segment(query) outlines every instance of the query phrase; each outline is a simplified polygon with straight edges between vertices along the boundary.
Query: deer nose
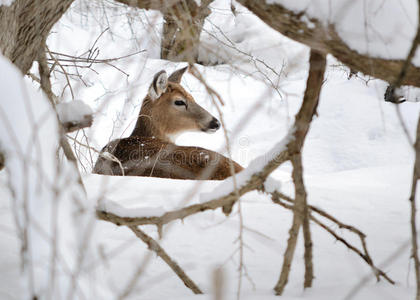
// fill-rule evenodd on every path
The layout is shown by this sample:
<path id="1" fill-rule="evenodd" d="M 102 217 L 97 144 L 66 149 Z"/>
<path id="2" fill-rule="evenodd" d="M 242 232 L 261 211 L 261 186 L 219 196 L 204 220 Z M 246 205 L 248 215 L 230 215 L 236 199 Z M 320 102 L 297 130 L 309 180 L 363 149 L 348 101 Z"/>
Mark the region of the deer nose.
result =
<path id="1" fill-rule="evenodd" d="M 220 127 L 220 122 L 215 118 L 213 118 L 211 122 L 209 124 L 209 129 L 215 131 L 219 129 Z"/>

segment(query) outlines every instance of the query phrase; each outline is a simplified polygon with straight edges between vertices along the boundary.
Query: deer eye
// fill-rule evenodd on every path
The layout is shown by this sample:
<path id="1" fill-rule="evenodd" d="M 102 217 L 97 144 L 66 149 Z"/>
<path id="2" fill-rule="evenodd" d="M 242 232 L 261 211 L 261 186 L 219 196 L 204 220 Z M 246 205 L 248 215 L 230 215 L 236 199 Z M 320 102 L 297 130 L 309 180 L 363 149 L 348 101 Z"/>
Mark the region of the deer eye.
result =
<path id="1" fill-rule="evenodd" d="M 181 100 L 177 100 L 173 102 L 175 103 L 174 104 L 178 106 L 180 106 L 185 105 L 183 106 L 187 107 L 187 105 L 185 101 Z"/>

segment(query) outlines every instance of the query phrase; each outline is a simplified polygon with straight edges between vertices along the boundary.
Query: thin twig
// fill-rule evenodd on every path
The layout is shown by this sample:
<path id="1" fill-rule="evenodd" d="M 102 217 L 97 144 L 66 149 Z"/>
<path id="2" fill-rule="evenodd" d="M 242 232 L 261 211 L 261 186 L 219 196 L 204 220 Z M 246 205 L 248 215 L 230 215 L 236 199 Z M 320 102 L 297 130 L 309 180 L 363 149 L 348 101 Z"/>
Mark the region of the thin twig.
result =
<path id="1" fill-rule="evenodd" d="M 62 71 L 65 76 L 67 83 L 67 87 L 68 85 L 73 101 L 74 99 L 74 94 L 70 81 L 68 73 L 66 71 L 59 61 L 52 55 L 50 50 L 49 49 L 47 45 L 46 48 L 49 54 L 54 60 L 56 64 L 60 67 Z M 45 60 L 46 62 L 46 59 Z"/>
<path id="2" fill-rule="evenodd" d="M 56 98 L 51 88 L 50 76 L 50 72 L 48 66 L 46 62 L 45 53 L 45 49 L 41 49 L 38 56 L 39 74 L 40 72 L 41 87 L 47 96 L 47 98 L 50 102 L 55 111 L 55 103 L 54 99 Z M 80 173 L 77 166 L 77 160 L 72 150 L 70 145 L 66 139 L 64 135 L 64 130 L 59 121 L 57 112 L 56 111 L 57 120 L 60 127 L 60 145 L 67 159 L 72 163 L 73 163 L 77 171 L 78 177 L 78 183 L 83 190 L 86 196 L 86 190 L 82 181 Z"/>
<path id="3" fill-rule="evenodd" d="M 420 300 L 420 265 L 418 253 L 417 226 L 416 228 L 416 198 L 417 184 L 420 177 L 420 116 L 419 114 L 417 129 L 417 134 L 415 146 L 415 161 L 413 170 L 412 185 L 409 201 L 410 201 L 411 213 L 410 223 L 411 229 L 412 255 L 414 262 L 415 271 L 416 279 L 416 300 Z"/>
<path id="4" fill-rule="evenodd" d="M 119 166 L 120 167 L 122 176 L 125 176 L 125 171 L 122 165 L 122 163 L 116 156 L 109 152 L 104 152 L 100 151 L 89 145 L 84 144 L 78 140 L 68 135 L 66 135 L 66 137 L 72 140 L 76 143 L 88 149 L 88 150 L 92 150 L 97 153 L 102 157 L 107 160 L 109 160 L 117 163 Z"/>
<path id="5" fill-rule="evenodd" d="M 239 234 L 238 238 L 239 242 L 239 275 L 237 293 L 237 300 L 241 299 L 240 298 L 240 294 L 242 285 L 242 281 L 244 266 L 244 249 L 243 232 L 244 226 L 241 202 L 240 200 L 240 196 L 238 192 L 238 186 L 236 178 L 235 169 L 233 163 L 229 138 L 227 130 L 225 124 L 223 114 L 220 108 L 214 98 L 216 97 L 223 106 L 224 103 L 220 95 L 213 90 L 207 83 L 204 79 L 200 72 L 192 65 L 190 68 L 191 73 L 204 85 L 207 91 L 211 97 L 213 104 L 216 108 L 218 112 L 220 121 L 223 129 L 229 161 L 230 172 L 232 177 L 233 188 L 236 198 L 232 203 L 232 205 L 228 205 L 223 207 L 223 212 L 228 215 L 231 211 L 234 203 L 238 202 L 239 229 Z"/>

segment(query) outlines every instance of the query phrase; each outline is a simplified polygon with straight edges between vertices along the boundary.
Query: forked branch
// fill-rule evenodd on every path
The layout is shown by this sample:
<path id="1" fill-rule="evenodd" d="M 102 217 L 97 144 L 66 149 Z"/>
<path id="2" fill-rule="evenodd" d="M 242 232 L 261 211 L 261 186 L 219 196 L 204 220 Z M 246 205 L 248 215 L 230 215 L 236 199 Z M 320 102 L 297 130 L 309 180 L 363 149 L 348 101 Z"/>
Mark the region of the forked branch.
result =
<path id="1" fill-rule="evenodd" d="M 307 201 L 307 196 L 303 180 L 303 172 L 301 151 L 307 134 L 313 117 L 316 113 L 326 65 L 326 59 L 324 55 L 316 51 L 311 50 L 309 63 L 310 65 L 308 78 L 302 106 L 296 117 L 295 124 L 295 140 L 287 146 L 291 155 L 291 160 L 293 168 L 292 176 L 295 188 L 296 200 L 293 209 L 293 218 L 292 225 L 289 231 L 289 237 L 281 272 L 279 279 L 274 289 L 277 295 L 281 295 L 287 283 L 296 246 L 300 228 L 303 224 L 305 247 L 305 276 L 304 287 L 311 287 L 313 278 L 312 247 L 312 243 L 309 224 L 309 215 Z"/>
<path id="2" fill-rule="evenodd" d="M 202 292 L 199 288 L 177 263 L 173 260 L 159 244 L 159 243 L 152 238 L 139 228 L 136 226 L 128 226 L 130 230 L 132 230 L 135 235 L 148 245 L 148 248 L 152 251 L 164 261 L 175 273 L 183 282 L 185 286 L 192 290 L 194 294 L 202 294 Z"/>
<path id="3" fill-rule="evenodd" d="M 328 213 L 321 209 L 312 205 L 308 205 L 309 214 L 310 220 L 311 220 L 329 233 L 338 241 L 342 243 L 352 251 L 361 257 L 371 268 L 378 281 L 379 281 L 381 276 L 390 283 L 395 285 L 395 283 L 386 273 L 375 266 L 367 248 L 366 235 L 358 229 L 353 226 L 343 223 Z M 318 219 L 313 213 L 319 214 L 318 215 L 331 221 L 335 224 L 340 228 L 345 229 L 357 235 L 359 238 L 362 245 L 362 251 L 353 245 L 335 232 L 327 225 Z M 291 198 L 279 192 L 271 192 L 271 198 L 273 202 L 283 207 L 288 209 L 293 210 L 295 201 Z M 282 199 L 289 203 L 286 203 L 280 200 Z"/>

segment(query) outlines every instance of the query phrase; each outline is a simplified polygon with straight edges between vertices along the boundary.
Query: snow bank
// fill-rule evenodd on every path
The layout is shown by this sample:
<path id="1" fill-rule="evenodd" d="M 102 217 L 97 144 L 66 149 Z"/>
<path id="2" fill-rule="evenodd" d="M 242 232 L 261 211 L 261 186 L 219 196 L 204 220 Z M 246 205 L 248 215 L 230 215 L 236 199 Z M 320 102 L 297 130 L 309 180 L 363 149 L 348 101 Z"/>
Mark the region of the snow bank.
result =
<path id="1" fill-rule="evenodd" d="M 79 276 L 79 271 L 89 253 L 90 229 L 93 224 L 92 210 L 87 206 L 85 194 L 77 182 L 78 178 L 76 169 L 65 161 L 59 162 L 57 155 L 58 143 L 58 121 L 55 113 L 45 96 L 24 81 L 21 73 L 4 57 L 0 55 L 0 89 L 2 96 L 0 103 L 0 147 L 5 156 L 5 165 L 11 191 L 16 223 L 16 230 L 21 242 L 23 274 L 21 281 L 23 286 L 21 299 L 38 298 L 62 299 L 64 295 L 77 300 L 88 285 Z"/>
<path id="2" fill-rule="evenodd" d="M 98 205 L 97 209 L 101 211 L 108 212 L 112 213 L 121 217 L 146 217 L 161 216 L 166 212 L 163 207 L 159 206 L 160 207 L 139 207 L 129 208 L 122 206 L 115 202 L 111 200 L 103 199 Z"/>
<path id="3" fill-rule="evenodd" d="M 415 293 L 414 273 L 410 271 L 407 285 L 407 261 L 410 255 L 410 248 L 406 247 L 396 252 L 410 237 L 407 223 L 409 212 L 407 201 L 411 175 L 411 164 L 397 167 L 370 168 L 305 177 L 308 199 L 311 204 L 324 209 L 344 222 L 355 225 L 366 233 L 368 246 L 376 263 L 381 264 L 392 256 L 392 260 L 383 267 L 391 278 L 396 280 L 401 284 L 391 285 L 384 282 L 377 283 L 369 267 L 362 260 L 318 226 L 312 226 L 313 239 L 316 243 L 314 259 L 316 279 L 312 288 L 302 292 L 302 282 L 304 266 L 303 254 L 304 250 L 303 243 L 298 244 L 287 289 L 284 299 L 327 300 L 344 299 L 362 279 L 366 282 L 354 299 L 384 300 L 413 298 Z M 108 222 L 98 222 L 96 234 L 101 242 L 100 249 L 105 259 L 94 264 L 102 278 L 100 282 L 107 293 L 102 299 L 115 299 L 139 268 L 146 268 L 128 299 L 160 300 L 165 299 L 212 299 L 212 272 L 216 266 L 224 265 L 227 299 L 236 299 L 238 263 L 230 258 L 237 248 L 237 242 L 239 222 L 235 213 L 227 219 L 220 210 L 204 212 L 164 227 L 163 239 L 158 241 L 204 291 L 206 295 L 193 295 L 160 259 L 152 259 L 149 265 L 143 263 L 148 250 L 125 226 L 116 226 Z M 252 300 L 277 300 L 278 296 L 273 295 L 272 289 L 281 269 L 282 255 L 286 248 L 292 214 L 278 205 L 273 205 L 266 195 L 255 192 L 242 196 L 242 210 L 245 224 L 244 239 L 247 246 L 244 252 L 247 269 L 255 286 L 245 279 L 241 299 Z M 169 203 L 180 204 L 179 200 L 184 199 L 186 191 L 195 186 L 198 182 L 152 178 L 130 177 L 124 178 L 91 174 L 83 178 L 90 194 L 96 194 L 95 189 L 101 189 L 106 179 L 112 201 L 127 208 L 140 206 L 151 207 L 165 206 Z M 282 191 L 288 194 L 293 193 L 293 182 L 282 182 Z M 149 235 L 158 239 L 155 226 L 141 226 Z M 358 245 L 358 239 L 340 229 L 338 233 Z M 207 181 L 202 183 L 208 191 L 215 188 L 215 182 Z M 196 196 L 191 201 L 197 203 Z"/>
<path id="4" fill-rule="evenodd" d="M 292 128 L 289 133 L 268 152 L 258 157 L 251 161 L 249 165 L 246 169 L 235 175 L 237 187 L 239 189 L 249 181 L 253 175 L 261 171 L 268 162 L 276 158 L 279 154 L 285 150 L 287 145 L 293 138 L 293 134 L 294 130 Z M 200 195 L 200 201 L 205 202 L 225 196 L 233 192 L 234 190 L 234 184 L 233 177 L 230 177 L 225 180 L 219 185 L 210 193 L 204 193 Z M 280 188 L 280 182 L 272 178 L 268 177 L 264 185 L 264 186 L 268 192 L 272 192 Z"/>

